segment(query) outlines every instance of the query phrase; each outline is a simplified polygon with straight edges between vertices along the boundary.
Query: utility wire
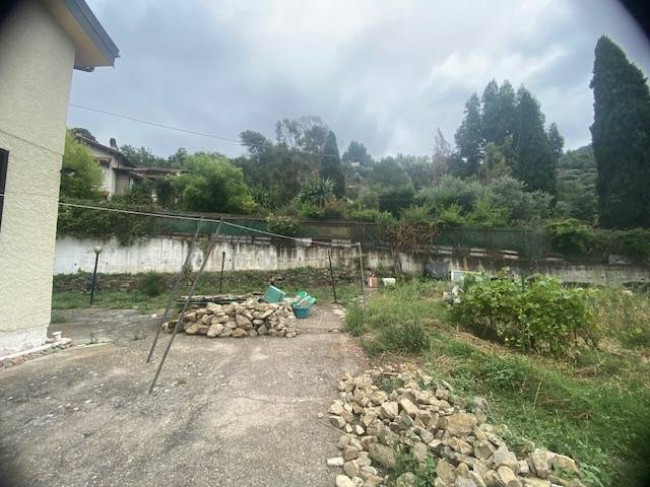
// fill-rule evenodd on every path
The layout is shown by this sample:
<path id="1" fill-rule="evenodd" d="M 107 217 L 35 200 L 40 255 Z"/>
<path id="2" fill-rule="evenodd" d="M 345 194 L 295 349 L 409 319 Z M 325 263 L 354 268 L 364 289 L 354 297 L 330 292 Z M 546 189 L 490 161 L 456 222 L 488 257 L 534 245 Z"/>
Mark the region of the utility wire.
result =
<path id="1" fill-rule="evenodd" d="M 69 105 L 76 108 L 105 115 L 147 125 L 150 126 L 192 135 L 214 139 L 237 144 L 244 147 L 252 146 L 264 149 L 268 147 L 265 143 L 245 143 L 239 138 L 237 139 L 209 133 L 186 129 L 182 128 L 158 123 L 126 115 L 119 114 L 70 102 Z M 329 155 L 322 152 L 307 151 L 296 149 L 274 146 L 275 149 L 282 149 L 292 153 L 325 157 L 336 158 L 336 155 Z M 355 163 L 360 161 L 351 161 Z"/>
<path id="2" fill-rule="evenodd" d="M 2 133 L 16 139 L 27 143 L 35 147 L 45 150 L 54 154 L 60 157 L 64 155 L 52 149 L 45 146 L 19 136 L 1 129 L 0 128 L 0 133 Z"/>
<path id="3" fill-rule="evenodd" d="M 59 206 L 66 207 L 126 214 L 189 221 L 199 221 L 211 223 L 219 223 L 240 229 L 277 238 L 281 238 L 293 241 L 305 245 L 307 244 L 306 240 L 310 240 L 310 245 L 322 246 L 334 248 L 350 248 L 357 244 L 336 244 L 315 240 L 311 237 L 302 238 L 292 237 L 262 230 L 237 224 L 221 219 L 213 219 L 197 216 L 149 212 L 137 210 L 103 207 L 58 201 Z M 51 196 L 35 194 L 30 195 L 51 199 Z M 0 197 L 10 196 L 13 194 L 0 193 Z M 30 193 L 21 193 L 25 195 Z"/>

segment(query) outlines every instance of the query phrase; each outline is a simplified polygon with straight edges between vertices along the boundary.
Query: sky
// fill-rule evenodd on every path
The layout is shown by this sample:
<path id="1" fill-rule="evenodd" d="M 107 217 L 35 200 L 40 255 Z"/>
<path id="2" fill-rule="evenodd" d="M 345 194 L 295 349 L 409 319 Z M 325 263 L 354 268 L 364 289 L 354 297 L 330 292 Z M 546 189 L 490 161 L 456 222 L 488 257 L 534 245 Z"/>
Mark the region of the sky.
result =
<path id="1" fill-rule="evenodd" d="M 276 120 L 311 115 L 320 116 L 336 134 L 341 154 L 352 139 L 364 143 L 374 157 L 402 154 L 431 155 L 437 127 L 450 142 L 462 118 L 465 102 L 474 91 L 480 95 L 488 81 L 508 79 L 515 88 L 523 84 L 539 99 L 548 124 L 556 122 L 566 141 L 565 148 L 574 149 L 590 142 L 589 127 L 593 119 L 593 97 L 589 86 L 596 40 L 603 34 L 610 36 L 646 75 L 650 73 L 650 44 L 635 22 L 616 0 L 311 0 L 131 0 L 122 3 L 109 0 L 85 0 L 121 50 L 114 68 L 99 68 L 91 73 L 74 71 L 70 102 L 77 105 L 236 140 L 242 130 L 255 130 L 273 138 Z M 68 126 L 87 128 L 104 144 L 113 136 L 120 145 L 146 146 L 156 155 L 167 156 L 181 146 L 191 151 L 206 150 L 236 156 L 245 152 L 237 143 L 174 132 L 70 106 Z"/>

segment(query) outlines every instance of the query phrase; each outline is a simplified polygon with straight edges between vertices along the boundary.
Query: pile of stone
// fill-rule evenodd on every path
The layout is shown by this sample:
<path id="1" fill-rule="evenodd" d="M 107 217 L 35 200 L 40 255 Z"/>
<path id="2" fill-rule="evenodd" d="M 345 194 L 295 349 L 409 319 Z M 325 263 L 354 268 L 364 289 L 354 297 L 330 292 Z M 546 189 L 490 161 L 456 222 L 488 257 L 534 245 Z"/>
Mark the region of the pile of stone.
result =
<path id="1" fill-rule="evenodd" d="M 183 317 L 182 330 L 188 335 L 204 335 L 211 338 L 226 337 L 242 338 L 243 337 L 263 335 L 277 336 L 291 338 L 298 334 L 295 317 L 289 303 L 267 303 L 255 298 L 251 298 L 242 303 L 232 303 L 224 305 L 213 303 L 208 303 L 203 307 L 196 307 L 187 312 Z M 171 320 L 163 325 L 163 331 L 172 332 L 177 320 Z"/>
<path id="2" fill-rule="evenodd" d="M 328 410 L 330 423 L 344 433 L 339 440 L 340 456 L 326 460 L 329 466 L 342 467 L 344 473 L 336 476 L 336 487 L 367 487 L 383 485 L 385 474 L 396 466 L 399 452 L 409 453 L 423 466 L 432 459 L 436 461 L 434 486 L 440 487 L 584 487 L 578 479 L 580 473 L 573 459 L 534 446 L 533 442 L 523 441 L 524 445 L 511 452 L 503 438 L 507 431 L 505 426 L 497 427 L 486 423 L 487 402 L 481 397 L 474 398 L 463 410 L 453 394 L 451 386 L 442 380 L 439 384 L 420 370 L 409 371 L 389 367 L 370 370 L 357 378 L 347 374 L 339 382 L 340 397 Z M 414 472 L 407 472 L 398 477 L 395 486 L 410 487 L 416 485 L 417 479 Z M 395 384 L 388 393 L 378 387 L 378 384 Z"/>

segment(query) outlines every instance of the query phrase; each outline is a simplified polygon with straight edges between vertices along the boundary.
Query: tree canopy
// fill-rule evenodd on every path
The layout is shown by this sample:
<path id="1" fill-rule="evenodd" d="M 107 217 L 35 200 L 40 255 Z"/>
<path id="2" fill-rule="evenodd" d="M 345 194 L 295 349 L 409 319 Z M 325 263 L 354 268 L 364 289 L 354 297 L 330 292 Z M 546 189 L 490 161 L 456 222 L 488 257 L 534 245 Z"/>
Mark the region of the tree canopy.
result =
<path id="1" fill-rule="evenodd" d="M 627 228 L 637 226 L 650 226 L 650 94 L 646 80 L 641 71 L 628 60 L 624 52 L 608 37 L 602 36 L 596 46 L 592 80 L 590 85 L 594 94 L 594 122 L 591 128 L 593 150 L 597 163 L 598 175 L 596 184 L 599 202 L 600 224 L 605 227 Z"/>
<path id="2" fill-rule="evenodd" d="M 93 158 L 85 144 L 77 140 L 73 132 L 70 129 L 66 134 L 60 186 L 60 196 L 64 199 L 96 199 L 100 197 L 100 188 L 102 180 L 102 174 L 100 166 Z"/>

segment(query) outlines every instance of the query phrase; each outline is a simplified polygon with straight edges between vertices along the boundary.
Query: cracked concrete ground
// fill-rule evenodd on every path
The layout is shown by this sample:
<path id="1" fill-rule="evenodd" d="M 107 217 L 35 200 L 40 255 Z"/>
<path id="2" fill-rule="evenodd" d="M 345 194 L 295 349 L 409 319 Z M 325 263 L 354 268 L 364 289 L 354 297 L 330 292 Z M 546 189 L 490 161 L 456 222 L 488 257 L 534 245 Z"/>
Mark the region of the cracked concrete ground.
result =
<path id="1" fill-rule="evenodd" d="M 153 364 L 144 364 L 154 331 L 154 320 L 125 312 L 114 324 L 106 317 L 107 337 L 122 337 L 113 343 L 76 348 L 29 361 L 0 372 L 0 463 L 5 485 L 30 486 L 333 486 L 336 472 L 326 466 L 325 460 L 337 454 L 336 445 L 339 433 L 319 417 L 337 395 L 336 384 L 339 375 L 347 371 L 354 373 L 365 367 L 365 357 L 349 334 L 327 332 L 343 325 L 342 311 L 332 306 L 317 306 L 311 319 L 299 321 L 304 333 L 293 339 L 266 337 L 242 339 L 217 339 L 178 335 L 153 395 L 146 392 L 169 335 L 163 335 Z M 53 326 L 81 342 L 95 326 L 90 314 L 80 321 Z M 146 340 L 132 340 L 136 329 L 146 329 Z"/>

